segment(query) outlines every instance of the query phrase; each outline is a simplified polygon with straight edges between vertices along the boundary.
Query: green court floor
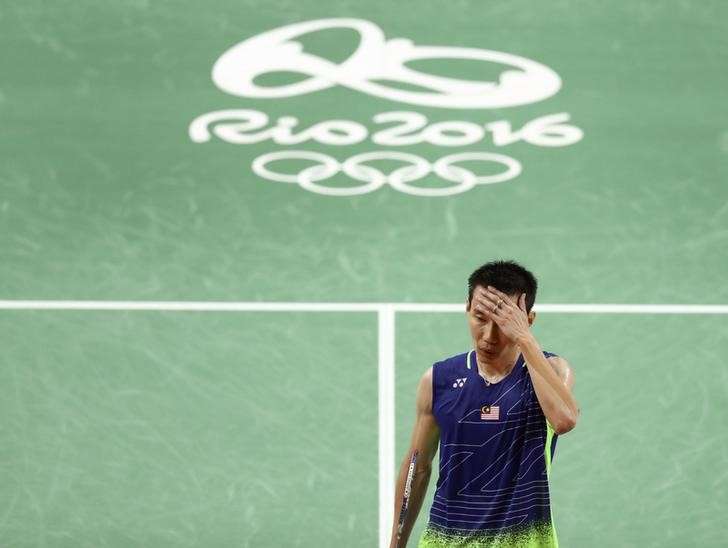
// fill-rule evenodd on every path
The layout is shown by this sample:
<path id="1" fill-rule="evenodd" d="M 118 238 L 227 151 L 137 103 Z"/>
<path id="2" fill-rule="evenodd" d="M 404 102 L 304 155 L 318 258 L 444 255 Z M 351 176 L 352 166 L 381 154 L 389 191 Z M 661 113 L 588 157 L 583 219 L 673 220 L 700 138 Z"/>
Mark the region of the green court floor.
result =
<path id="1" fill-rule="evenodd" d="M 128 302 L 213 303 L 464 303 L 468 274 L 490 259 L 515 259 L 534 272 L 540 282 L 537 304 L 727 305 L 728 195 L 727 4 L 723 2 L 635 1 L 388 2 L 131 0 L 114 3 L 31 0 L 0 5 L 0 210 L 0 491 L 0 548 L 244 547 L 382 548 L 383 479 L 392 476 L 409 440 L 417 379 L 430 364 L 471 346 L 462 312 L 396 312 L 390 377 L 382 377 L 382 326 L 376 311 L 231 311 L 131 310 Z M 539 313 L 534 331 L 543 348 L 565 356 L 572 363 L 582 415 L 578 426 L 557 443 L 551 487 L 557 532 L 563 548 L 724 546 L 722 519 L 728 504 L 728 435 L 722 421 L 728 410 L 728 318 L 725 307 L 712 314 Z M 87 301 L 121 303 L 116 310 L 80 310 Z M 429 498 L 415 527 L 415 539 L 426 523 Z M 63 310 L 43 306 L 67 300 Z"/>

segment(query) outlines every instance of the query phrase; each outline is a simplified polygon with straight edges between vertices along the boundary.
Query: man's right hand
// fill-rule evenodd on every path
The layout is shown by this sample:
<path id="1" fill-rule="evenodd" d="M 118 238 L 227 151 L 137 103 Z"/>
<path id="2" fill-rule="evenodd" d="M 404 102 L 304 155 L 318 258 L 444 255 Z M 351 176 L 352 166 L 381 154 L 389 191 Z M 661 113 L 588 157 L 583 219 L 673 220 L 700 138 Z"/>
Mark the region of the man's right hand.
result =
<path id="1" fill-rule="evenodd" d="M 415 424 L 412 433 L 410 446 L 401 464 L 396 487 L 394 506 L 394 517 L 390 544 L 390 548 L 405 548 L 413 526 L 417 518 L 429 481 L 431 473 L 432 461 L 437 450 L 439 439 L 439 428 L 432 412 L 432 396 L 433 370 L 431 366 L 422 376 L 417 387 Z M 412 455 L 416 450 L 418 453 L 411 486 L 409 500 L 403 522 L 401 534 L 398 541 L 398 532 L 405 485 Z"/>

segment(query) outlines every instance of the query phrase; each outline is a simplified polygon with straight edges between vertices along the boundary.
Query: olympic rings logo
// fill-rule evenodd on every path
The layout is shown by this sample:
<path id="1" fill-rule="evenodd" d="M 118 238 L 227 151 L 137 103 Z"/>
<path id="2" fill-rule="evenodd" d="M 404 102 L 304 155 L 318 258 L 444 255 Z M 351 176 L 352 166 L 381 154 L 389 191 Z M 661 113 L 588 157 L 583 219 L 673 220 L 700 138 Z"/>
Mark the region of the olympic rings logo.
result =
<path id="1" fill-rule="evenodd" d="M 259 176 L 272 181 L 297 184 L 308 191 L 329 196 L 354 196 L 372 192 L 387 184 L 399 192 L 417 196 L 436 197 L 456 195 L 470 190 L 476 186 L 505 182 L 518 176 L 522 170 L 521 164 L 509 156 L 486 152 L 466 152 L 447 155 L 432 163 L 414 154 L 394 151 L 377 151 L 358 154 L 341 162 L 326 154 L 309 151 L 286 150 L 268 153 L 260 156 L 253 161 L 251 170 Z M 498 173 L 487 175 L 477 175 L 469 169 L 454 164 L 468 161 L 479 161 L 499 164 L 506 169 Z M 303 160 L 317 162 L 295 173 L 282 173 L 268 168 L 271 163 L 286 160 Z M 410 184 L 432 173 L 454 184 L 442 187 L 415 186 Z M 321 183 L 341 173 L 364 184 L 353 186 L 328 186 Z M 377 168 L 364 164 L 378 160 L 392 160 L 407 163 L 387 174 Z"/>

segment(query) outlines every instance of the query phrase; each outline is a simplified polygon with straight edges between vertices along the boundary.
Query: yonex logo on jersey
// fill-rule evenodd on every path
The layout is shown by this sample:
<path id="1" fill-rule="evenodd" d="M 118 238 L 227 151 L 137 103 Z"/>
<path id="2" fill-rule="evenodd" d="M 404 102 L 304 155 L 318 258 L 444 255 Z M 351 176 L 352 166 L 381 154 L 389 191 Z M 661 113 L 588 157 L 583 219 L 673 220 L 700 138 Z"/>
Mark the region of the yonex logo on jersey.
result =
<path id="1" fill-rule="evenodd" d="M 485 405 L 481 407 L 481 420 L 499 420 L 499 406 L 491 406 Z"/>
<path id="2" fill-rule="evenodd" d="M 464 384 L 467 379 L 468 378 L 457 378 L 453 384 L 453 388 L 460 388 L 464 386 Z"/>

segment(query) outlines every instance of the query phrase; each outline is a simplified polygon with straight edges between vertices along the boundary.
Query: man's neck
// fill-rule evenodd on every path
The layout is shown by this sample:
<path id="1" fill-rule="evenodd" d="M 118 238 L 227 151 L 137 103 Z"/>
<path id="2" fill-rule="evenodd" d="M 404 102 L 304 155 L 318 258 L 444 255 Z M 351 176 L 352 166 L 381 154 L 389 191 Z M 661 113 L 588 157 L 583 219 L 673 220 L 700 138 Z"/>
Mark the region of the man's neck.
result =
<path id="1" fill-rule="evenodd" d="M 500 356 L 498 360 L 494 360 L 479 356 L 476 349 L 476 359 L 479 373 L 489 378 L 506 376 L 511 371 L 514 366 L 519 354 L 519 348 L 515 345 L 510 351 L 506 351 Z"/>

